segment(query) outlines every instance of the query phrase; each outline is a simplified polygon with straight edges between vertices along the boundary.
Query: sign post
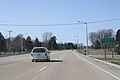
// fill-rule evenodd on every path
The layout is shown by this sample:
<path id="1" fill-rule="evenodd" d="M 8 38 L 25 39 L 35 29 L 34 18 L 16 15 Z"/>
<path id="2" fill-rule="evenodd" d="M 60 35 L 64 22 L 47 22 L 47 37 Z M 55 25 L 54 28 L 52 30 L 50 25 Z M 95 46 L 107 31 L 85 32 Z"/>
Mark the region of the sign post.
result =
<path id="1" fill-rule="evenodd" d="M 103 38 L 102 37 L 101 42 L 104 47 L 105 59 L 106 57 L 106 47 L 112 47 L 112 58 L 114 58 L 113 49 L 113 47 L 115 40 L 114 38 Z"/>

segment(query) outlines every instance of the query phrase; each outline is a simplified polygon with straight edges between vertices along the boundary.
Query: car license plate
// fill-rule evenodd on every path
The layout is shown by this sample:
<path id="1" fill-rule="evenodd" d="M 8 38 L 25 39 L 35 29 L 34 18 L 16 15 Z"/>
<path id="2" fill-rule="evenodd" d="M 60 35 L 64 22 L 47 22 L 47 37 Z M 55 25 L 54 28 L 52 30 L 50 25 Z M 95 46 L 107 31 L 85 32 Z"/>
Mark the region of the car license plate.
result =
<path id="1" fill-rule="evenodd" d="M 40 54 L 37 55 L 40 56 Z"/>

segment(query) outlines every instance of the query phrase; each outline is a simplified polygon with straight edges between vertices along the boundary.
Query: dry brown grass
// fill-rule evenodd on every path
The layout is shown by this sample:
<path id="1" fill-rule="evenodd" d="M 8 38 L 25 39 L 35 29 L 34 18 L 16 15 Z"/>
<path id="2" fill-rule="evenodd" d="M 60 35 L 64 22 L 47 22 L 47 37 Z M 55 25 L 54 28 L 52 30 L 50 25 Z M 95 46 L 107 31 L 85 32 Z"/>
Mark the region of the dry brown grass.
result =
<path id="1" fill-rule="evenodd" d="M 112 63 L 119 64 L 120 66 L 120 55 L 118 55 L 114 52 L 113 54 L 115 55 L 112 57 L 112 51 L 110 50 L 106 50 L 106 59 L 105 56 L 104 49 L 89 49 L 89 54 L 87 54 L 91 57 L 97 58 L 98 59 L 107 61 Z M 82 52 L 83 55 L 85 53 L 83 49 L 82 51 L 79 52 Z"/>

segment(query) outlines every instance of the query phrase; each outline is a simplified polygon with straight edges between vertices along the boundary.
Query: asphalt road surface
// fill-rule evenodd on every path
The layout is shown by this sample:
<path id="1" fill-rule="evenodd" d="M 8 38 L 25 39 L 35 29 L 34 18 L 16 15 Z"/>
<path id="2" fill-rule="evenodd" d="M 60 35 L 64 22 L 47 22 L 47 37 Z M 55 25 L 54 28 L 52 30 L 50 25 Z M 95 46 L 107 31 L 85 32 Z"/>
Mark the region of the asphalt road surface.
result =
<path id="1" fill-rule="evenodd" d="M 51 54 L 51 61 L 47 62 L 31 62 L 30 58 L 30 54 L 21 55 L 5 57 L 0 58 L 0 80 L 120 80 L 119 78 L 113 75 L 109 74 L 110 73 L 103 70 L 95 65 L 91 63 L 88 62 L 90 61 L 84 60 L 86 59 L 74 51 L 53 51 Z"/>

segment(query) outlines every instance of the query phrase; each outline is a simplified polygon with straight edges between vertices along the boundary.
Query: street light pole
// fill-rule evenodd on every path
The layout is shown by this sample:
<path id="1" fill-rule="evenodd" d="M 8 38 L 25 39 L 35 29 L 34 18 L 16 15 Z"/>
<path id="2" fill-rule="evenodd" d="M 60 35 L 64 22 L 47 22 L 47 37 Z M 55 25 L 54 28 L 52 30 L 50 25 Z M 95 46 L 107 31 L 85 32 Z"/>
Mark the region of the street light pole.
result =
<path id="1" fill-rule="evenodd" d="M 78 36 L 74 36 L 76 35 L 73 36 L 77 38 L 77 52 L 79 50 L 79 46 L 78 48 L 79 43 Z"/>
<path id="2" fill-rule="evenodd" d="M 23 54 L 24 45 L 23 44 L 23 36 L 24 34 L 21 34 L 21 49 Z M 24 33 L 26 34 L 28 33 Z"/>
<path id="3" fill-rule="evenodd" d="M 21 48 L 23 54 L 23 34 L 21 34 Z"/>
<path id="4" fill-rule="evenodd" d="M 80 22 L 84 24 L 85 24 L 86 28 L 86 54 L 90 53 L 88 51 L 88 28 L 87 24 L 89 24 L 87 22 L 79 21 L 77 22 L 80 23 Z"/>
<path id="5" fill-rule="evenodd" d="M 11 42 L 10 44 L 11 38 L 11 32 L 14 32 L 9 30 L 8 32 L 9 36 L 8 45 L 9 43 L 9 53 L 11 53 Z"/>
<path id="6" fill-rule="evenodd" d="M 87 23 L 85 23 L 86 27 L 86 44 L 87 42 L 86 50 L 87 50 L 86 54 L 90 53 L 88 51 L 88 30 Z"/>

